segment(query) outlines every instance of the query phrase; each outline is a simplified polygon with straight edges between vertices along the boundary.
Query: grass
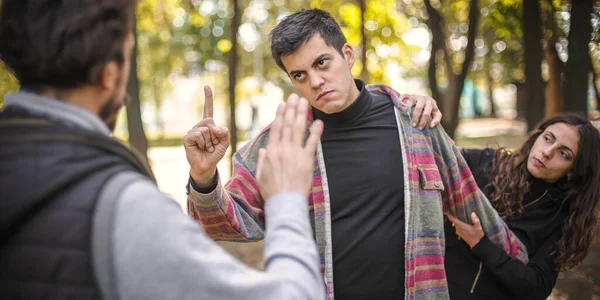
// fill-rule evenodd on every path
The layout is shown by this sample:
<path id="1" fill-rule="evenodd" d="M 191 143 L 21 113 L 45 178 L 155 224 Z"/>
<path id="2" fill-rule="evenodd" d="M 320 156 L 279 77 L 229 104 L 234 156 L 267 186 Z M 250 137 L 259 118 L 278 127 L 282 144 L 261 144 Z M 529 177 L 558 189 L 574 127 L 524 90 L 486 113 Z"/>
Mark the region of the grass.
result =
<path id="1" fill-rule="evenodd" d="M 519 134 L 505 134 L 501 135 L 484 137 L 471 138 L 463 137 L 458 137 L 454 140 L 457 146 L 463 148 L 492 148 L 505 147 L 510 149 L 514 149 L 519 147 L 525 140 L 526 136 Z"/>

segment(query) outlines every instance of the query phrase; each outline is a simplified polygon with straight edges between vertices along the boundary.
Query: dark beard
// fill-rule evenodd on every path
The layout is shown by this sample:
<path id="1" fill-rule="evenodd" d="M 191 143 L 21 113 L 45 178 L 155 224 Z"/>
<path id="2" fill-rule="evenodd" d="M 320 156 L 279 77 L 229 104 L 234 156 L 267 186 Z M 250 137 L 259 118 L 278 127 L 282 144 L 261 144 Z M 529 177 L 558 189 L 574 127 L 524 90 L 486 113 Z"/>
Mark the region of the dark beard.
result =
<path id="1" fill-rule="evenodd" d="M 108 127 L 111 132 L 113 132 L 115 128 L 118 115 L 120 110 L 128 101 L 128 96 L 126 95 L 122 101 L 118 101 L 115 97 L 111 98 L 101 107 L 98 115 L 105 123 Z"/>
<path id="2" fill-rule="evenodd" d="M 122 107 L 126 105 L 130 102 L 130 97 L 126 92 L 123 99 L 117 100 L 116 96 L 111 97 L 100 109 L 98 115 L 104 122 L 108 127 L 111 133 L 115 130 L 118 115 Z M 120 72 L 117 79 L 117 82 L 121 82 L 123 74 L 124 73 Z"/>

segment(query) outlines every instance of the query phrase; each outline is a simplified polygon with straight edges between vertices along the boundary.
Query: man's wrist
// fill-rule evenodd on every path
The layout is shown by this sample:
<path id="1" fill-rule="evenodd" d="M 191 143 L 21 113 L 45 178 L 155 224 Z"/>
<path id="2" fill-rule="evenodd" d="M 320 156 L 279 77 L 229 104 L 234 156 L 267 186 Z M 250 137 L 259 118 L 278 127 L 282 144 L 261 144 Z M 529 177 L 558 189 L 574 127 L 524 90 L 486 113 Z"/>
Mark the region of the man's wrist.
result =
<path id="1" fill-rule="evenodd" d="M 198 193 L 203 194 L 209 194 L 211 193 L 217 188 L 219 175 L 218 174 L 218 170 L 213 177 L 212 182 L 207 185 L 201 185 L 203 186 L 198 185 L 192 177 L 191 174 L 188 181 L 188 185 L 186 187 L 188 196 L 191 188 L 192 189 Z"/>
<path id="2" fill-rule="evenodd" d="M 190 176 L 196 186 L 203 188 L 206 187 L 213 185 L 214 182 L 216 177 L 216 168 L 210 171 L 199 173 L 193 171 L 190 171 Z"/>

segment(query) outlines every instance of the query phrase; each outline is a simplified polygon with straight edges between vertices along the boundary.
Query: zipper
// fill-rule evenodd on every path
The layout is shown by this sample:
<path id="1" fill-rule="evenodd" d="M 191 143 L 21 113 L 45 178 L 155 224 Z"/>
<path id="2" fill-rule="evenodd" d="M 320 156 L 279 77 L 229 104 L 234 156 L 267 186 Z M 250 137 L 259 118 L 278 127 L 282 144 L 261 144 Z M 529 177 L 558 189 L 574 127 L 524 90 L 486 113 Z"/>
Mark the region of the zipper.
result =
<path id="1" fill-rule="evenodd" d="M 523 209 L 525 209 L 525 208 L 530 206 L 534 204 L 540 200 L 547 194 L 548 190 L 546 190 L 543 195 L 538 198 L 535 200 L 523 206 Z"/>
<path id="2" fill-rule="evenodd" d="M 475 278 L 471 288 L 470 293 L 473 294 L 474 292 L 474 290 L 477 284 L 482 271 L 482 262 L 480 262 L 479 265 L 478 271 Z M 547 194 L 548 190 L 546 190 L 542 196 L 524 206 L 523 205 L 523 209 L 536 203 L 540 200 Z"/>
<path id="3" fill-rule="evenodd" d="M 482 271 L 482 262 L 480 262 L 478 271 L 474 281 L 472 287 L 470 291 L 471 294 L 473 294 L 477 283 Z"/>

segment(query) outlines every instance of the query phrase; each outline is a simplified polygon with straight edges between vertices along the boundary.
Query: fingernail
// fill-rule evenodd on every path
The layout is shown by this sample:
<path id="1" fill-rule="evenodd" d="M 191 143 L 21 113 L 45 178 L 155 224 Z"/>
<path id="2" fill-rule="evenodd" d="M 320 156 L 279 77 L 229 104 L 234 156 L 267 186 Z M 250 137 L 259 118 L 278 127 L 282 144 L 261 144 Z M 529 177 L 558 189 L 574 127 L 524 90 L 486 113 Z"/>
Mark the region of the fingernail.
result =
<path id="1" fill-rule="evenodd" d="M 417 127 L 415 126 L 417 125 L 415 121 L 413 124 L 412 122 L 412 126 L 415 127 Z"/>
<path id="2" fill-rule="evenodd" d="M 215 132 L 219 134 L 221 133 L 221 129 L 219 128 L 215 128 Z"/>

